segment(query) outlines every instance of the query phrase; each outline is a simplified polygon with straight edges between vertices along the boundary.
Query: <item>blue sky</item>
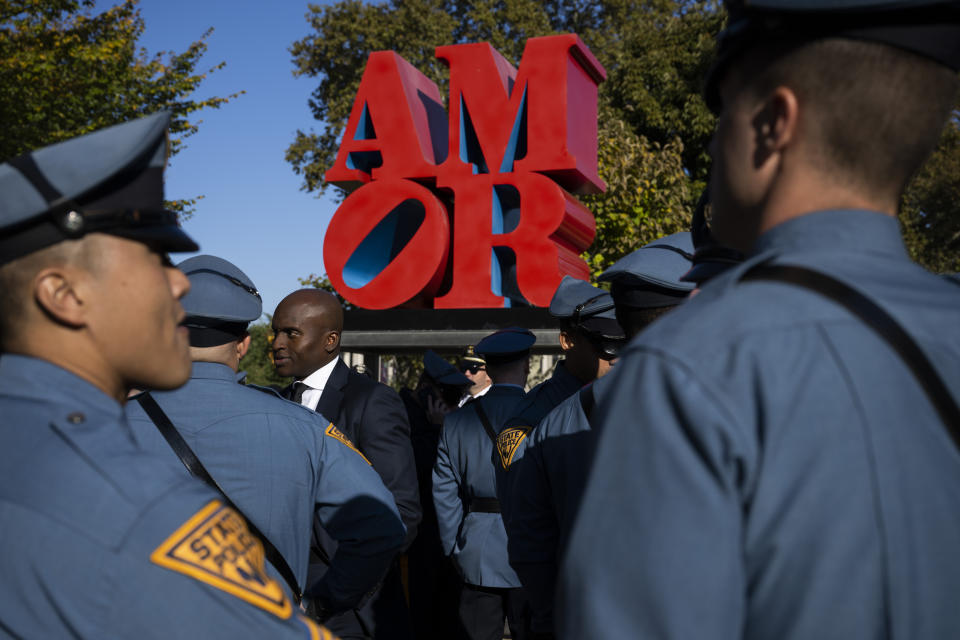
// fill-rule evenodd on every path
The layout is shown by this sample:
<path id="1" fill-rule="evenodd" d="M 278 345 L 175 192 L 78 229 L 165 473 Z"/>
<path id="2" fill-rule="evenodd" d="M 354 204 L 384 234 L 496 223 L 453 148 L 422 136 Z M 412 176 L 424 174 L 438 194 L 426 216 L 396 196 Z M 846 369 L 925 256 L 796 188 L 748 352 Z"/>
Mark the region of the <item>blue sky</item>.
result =
<path id="1" fill-rule="evenodd" d="M 306 77 L 294 78 L 289 45 L 309 34 L 306 0 L 267 3 L 257 0 L 141 0 L 140 7 L 147 28 L 139 43 L 151 54 L 161 51 L 182 52 L 209 27 L 214 27 L 202 63 L 205 69 L 225 60 L 226 67 L 208 76 L 194 97 L 224 96 L 244 89 L 246 93 L 217 110 L 203 110 L 196 116 L 202 120 L 198 133 L 187 139 L 185 148 L 173 158 L 166 174 L 166 193 L 169 198 L 186 198 L 204 195 L 184 229 L 201 245 L 201 252 L 216 255 L 233 262 L 251 277 L 262 294 L 265 312 L 270 313 L 284 296 L 300 286 L 296 278 L 323 273 L 322 238 L 336 205 L 328 198 L 321 199 L 300 190 L 301 181 L 283 157 L 298 128 L 306 130 L 319 124 L 314 121 L 306 102 L 317 81 Z M 97 3 L 99 9 L 116 3 L 102 0 Z M 176 262 L 191 256 L 182 254 L 173 257 Z"/>

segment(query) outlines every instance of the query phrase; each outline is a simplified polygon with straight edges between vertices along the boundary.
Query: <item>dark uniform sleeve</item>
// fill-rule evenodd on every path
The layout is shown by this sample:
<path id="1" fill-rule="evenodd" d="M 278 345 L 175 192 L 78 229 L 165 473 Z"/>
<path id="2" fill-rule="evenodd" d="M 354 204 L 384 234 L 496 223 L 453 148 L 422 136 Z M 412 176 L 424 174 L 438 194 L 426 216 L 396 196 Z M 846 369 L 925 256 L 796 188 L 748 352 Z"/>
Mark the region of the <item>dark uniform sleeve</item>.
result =
<path id="1" fill-rule="evenodd" d="M 558 600 L 558 629 L 562 637 L 591 637 L 600 629 L 610 638 L 703 638 L 732 639 L 741 637 L 747 588 L 742 559 L 742 508 L 738 483 L 749 466 L 743 438 L 736 435 L 734 414 L 718 400 L 687 366 L 657 354 L 634 350 L 616 366 L 614 382 L 595 408 L 600 427 L 598 449 L 561 570 Z"/>
<path id="2" fill-rule="evenodd" d="M 361 441 L 356 444 L 367 458 L 393 496 L 406 529 L 405 550 L 415 537 L 422 514 L 420 505 L 415 463 L 410 437 L 410 429 L 405 409 L 398 394 L 384 384 L 377 384 L 366 401 L 362 428 L 360 432 Z"/>
<path id="3" fill-rule="evenodd" d="M 524 440 L 508 469 L 498 479 L 498 490 L 501 485 L 499 481 L 503 477 L 503 490 L 497 491 L 505 514 L 504 522 L 508 537 L 508 551 L 510 563 L 527 591 L 536 617 L 547 621 L 551 619 L 556 581 L 559 539 L 557 522 L 541 461 L 540 450 L 535 440 L 539 425 Z"/>

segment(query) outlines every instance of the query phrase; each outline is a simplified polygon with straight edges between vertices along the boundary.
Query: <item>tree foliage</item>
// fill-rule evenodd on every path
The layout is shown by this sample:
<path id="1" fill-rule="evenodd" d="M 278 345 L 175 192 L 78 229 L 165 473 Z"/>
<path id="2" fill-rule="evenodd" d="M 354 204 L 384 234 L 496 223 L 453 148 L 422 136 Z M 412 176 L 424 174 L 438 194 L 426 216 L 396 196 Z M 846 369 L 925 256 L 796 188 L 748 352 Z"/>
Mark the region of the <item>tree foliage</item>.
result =
<path id="1" fill-rule="evenodd" d="M 211 29 L 181 53 L 161 52 L 151 57 L 136 43 L 146 28 L 136 0 L 128 0 L 95 14 L 93 0 L 0 0 L 0 123 L 0 161 L 34 149 L 161 110 L 172 111 L 171 154 L 182 148 L 184 139 L 196 132 L 198 122 L 189 117 L 202 108 L 218 108 L 234 96 L 190 99 L 207 74 L 223 67 L 223 61 L 204 71 L 197 71 Z M 181 209 L 189 208 L 195 200 L 178 201 Z"/>
<path id="2" fill-rule="evenodd" d="M 486 40 L 517 66 L 527 38 L 564 32 L 577 32 L 609 73 L 600 87 L 599 155 L 601 176 L 608 184 L 607 193 L 583 198 L 597 217 L 598 235 L 586 258 L 595 273 L 631 250 L 663 234 L 684 229 L 709 172 L 708 144 L 716 121 L 701 97 L 702 82 L 713 60 L 715 40 L 725 18 L 720 2 L 701 0 L 390 0 L 375 4 L 344 0 L 325 6 L 310 5 L 307 18 L 313 31 L 290 47 L 297 74 L 319 79 L 309 102 L 320 131 L 298 131 L 286 155 L 308 191 L 324 191 L 323 173 L 332 165 L 370 51 L 395 50 L 447 92 L 446 69 L 434 56 L 435 46 Z M 905 196 L 902 219 L 911 253 L 924 264 L 936 270 L 960 268 L 960 198 L 958 194 L 960 139 L 955 120 L 933 157 Z"/>
<path id="3" fill-rule="evenodd" d="M 909 187 L 903 199 L 900 218 L 906 242 L 912 257 L 929 269 L 939 272 L 960 272 L 960 112 L 956 112 L 946 127 L 936 150 Z"/>

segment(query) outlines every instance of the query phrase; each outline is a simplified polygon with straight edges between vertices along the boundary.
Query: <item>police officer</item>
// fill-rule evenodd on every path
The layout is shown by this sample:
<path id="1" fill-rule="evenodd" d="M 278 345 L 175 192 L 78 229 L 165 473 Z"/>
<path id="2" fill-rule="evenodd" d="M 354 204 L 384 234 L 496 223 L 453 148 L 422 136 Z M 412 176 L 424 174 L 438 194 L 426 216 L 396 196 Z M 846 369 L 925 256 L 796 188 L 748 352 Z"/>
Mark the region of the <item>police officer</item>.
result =
<path id="1" fill-rule="evenodd" d="M 168 444 L 172 427 L 230 499 L 279 553 L 279 558 L 268 557 L 297 593 L 305 591 L 319 617 L 353 608 L 378 582 L 403 543 L 405 531 L 391 495 L 371 466 L 331 422 L 316 413 L 280 397 L 271 389 L 236 384 L 236 371 L 252 340 L 246 328 L 262 314 L 261 298 L 250 278 L 233 264 L 216 256 L 200 255 L 178 265 L 191 281 L 190 291 L 183 299 L 193 363 L 190 380 L 179 390 L 147 393 L 129 404 L 128 413 L 137 441 L 146 449 L 170 457 L 188 455 Z M 330 561 L 331 569 L 314 585 L 305 585 L 314 513 L 339 546 Z M 151 402 L 163 413 L 158 417 Z"/>
<path id="2" fill-rule="evenodd" d="M 465 349 L 460 359 L 460 370 L 471 382 L 470 388 L 461 396 L 458 406 L 462 406 L 468 401 L 474 398 L 482 396 L 489 390 L 491 383 L 490 377 L 486 372 L 486 363 L 482 356 L 476 353 L 474 345 L 468 345 Z"/>
<path id="3" fill-rule="evenodd" d="M 727 2 L 730 16 L 707 87 L 708 102 L 720 112 L 712 149 L 712 233 L 717 241 L 747 255 L 747 259 L 706 284 L 698 294 L 630 342 L 609 381 L 598 390 L 595 414 L 600 430 L 596 454 L 562 567 L 558 607 L 561 637 L 629 638 L 960 638 L 955 594 L 960 592 L 960 453 L 956 428 L 960 421 L 960 301 L 954 285 L 910 262 L 895 215 L 906 184 L 934 146 L 956 102 L 960 64 L 960 6 L 957 2 L 870 0 Z"/>
<path id="4" fill-rule="evenodd" d="M 474 383 L 445 359 L 429 348 L 423 356 L 424 369 L 416 391 L 404 388 L 400 394 L 406 408 L 411 430 L 411 436 L 423 515 L 417 536 L 407 551 L 408 567 L 409 600 L 413 635 L 418 640 L 448 640 L 458 636 L 457 606 L 460 580 L 443 552 L 432 495 L 432 471 L 436 461 L 441 427 L 444 416 L 456 407 L 461 394 Z"/>
<path id="5" fill-rule="evenodd" d="M 484 359 L 493 384 L 489 392 L 447 415 L 443 424 L 433 476 L 433 495 L 444 553 L 452 558 L 463 579 L 463 589 L 460 596 L 459 615 L 466 637 L 472 640 L 501 640 L 505 616 L 511 629 L 511 637 L 521 639 L 528 637 L 529 608 L 517 577 L 507 560 L 506 536 L 497 499 L 493 460 L 499 428 L 509 416 L 513 415 L 519 402 L 524 396 L 524 386 L 529 368 L 529 351 L 536 337 L 527 329 L 509 328 L 487 336 L 475 346 Z"/>
<path id="6" fill-rule="evenodd" d="M 4 417 L 0 438 L 0 636 L 38 638 L 173 638 L 305 638 L 330 637 L 299 614 L 281 584 L 266 572 L 262 547 L 239 516 L 215 492 L 179 471 L 169 459 L 142 451 L 134 442 L 122 407 L 130 387 L 171 389 L 185 383 L 191 370 L 179 299 L 190 288 L 186 277 L 169 263 L 165 251 L 197 250 L 196 244 L 177 227 L 175 215 L 162 209 L 168 114 L 160 113 L 31 152 L 0 165 L 0 351 L 0 411 Z"/>
<path id="7" fill-rule="evenodd" d="M 498 485 L 508 539 L 509 558 L 529 596 L 533 612 L 532 628 L 537 638 L 553 638 L 553 604 L 559 558 L 564 548 L 585 485 L 595 441 L 588 418 L 594 402 L 594 387 L 603 385 L 603 378 L 585 386 L 550 411 L 516 447 L 511 461 L 501 475 L 506 477 Z M 630 339 L 654 320 L 674 308 L 688 296 L 694 285 L 680 280 L 691 268 L 693 245 L 689 231 L 656 240 L 622 258 L 601 275 L 599 280 L 610 282 L 617 321 Z"/>
<path id="8" fill-rule="evenodd" d="M 551 377 L 530 390 L 517 412 L 508 422 L 508 426 L 528 431 L 559 403 L 588 383 L 608 373 L 625 341 L 623 330 L 616 321 L 613 301 L 609 293 L 571 276 L 564 276 L 552 299 L 548 311 L 560 324 L 559 341 L 564 358 L 557 364 Z"/>

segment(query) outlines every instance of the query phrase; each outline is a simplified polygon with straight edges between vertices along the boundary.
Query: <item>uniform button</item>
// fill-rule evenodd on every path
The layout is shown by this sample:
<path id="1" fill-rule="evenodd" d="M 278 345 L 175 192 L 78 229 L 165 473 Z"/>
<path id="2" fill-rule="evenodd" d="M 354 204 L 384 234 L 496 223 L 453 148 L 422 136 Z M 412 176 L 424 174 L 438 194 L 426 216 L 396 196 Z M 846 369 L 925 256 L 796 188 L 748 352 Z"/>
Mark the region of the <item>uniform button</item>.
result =
<path id="1" fill-rule="evenodd" d="M 79 412 L 75 412 L 67 415 L 67 420 L 72 424 L 79 424 L 85 421 L 85 415 Z"/>

